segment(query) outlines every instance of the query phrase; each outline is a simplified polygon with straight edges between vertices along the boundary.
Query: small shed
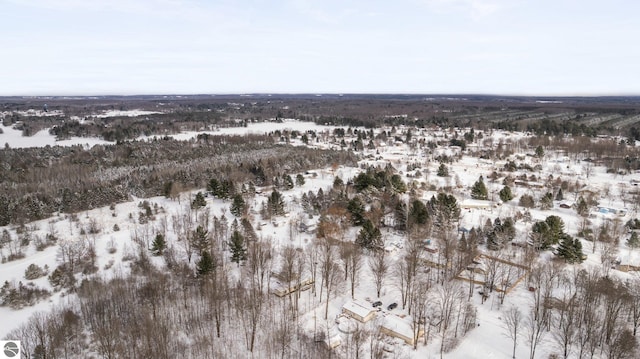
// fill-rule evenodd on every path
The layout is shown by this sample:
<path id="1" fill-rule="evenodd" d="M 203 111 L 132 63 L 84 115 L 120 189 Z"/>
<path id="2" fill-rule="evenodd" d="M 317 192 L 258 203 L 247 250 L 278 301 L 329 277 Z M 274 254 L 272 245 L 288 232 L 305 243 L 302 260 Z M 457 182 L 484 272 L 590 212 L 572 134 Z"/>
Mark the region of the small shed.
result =
<path id="1" fill-rule="evenodd" d="M 377 310 L 374 308 L 363 303 L 356 301 L 350 301 L 345 304 L 342 309 L 342 313 L 350 317 L 363 323 L 365 323 L 374 318 L 376 315 Z"/>

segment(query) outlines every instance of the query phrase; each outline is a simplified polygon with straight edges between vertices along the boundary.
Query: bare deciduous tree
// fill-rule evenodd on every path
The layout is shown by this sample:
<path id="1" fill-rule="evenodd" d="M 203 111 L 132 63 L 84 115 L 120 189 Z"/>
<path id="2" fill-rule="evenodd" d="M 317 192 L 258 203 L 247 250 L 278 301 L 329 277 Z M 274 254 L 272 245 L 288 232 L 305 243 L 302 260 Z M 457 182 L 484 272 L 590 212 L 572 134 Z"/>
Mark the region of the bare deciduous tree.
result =
<path id="1" fill-rule="evenodd" d="M 368 263 L 373 276 L 376 289 L 377 297 L 380 298 L 380 293 L 386 277 L 386 275 L 389 269 L 389 264 L 386 258 L 386 252 L 382 249 L 381 251 L 375 252 L 372 257 L 369 257 Z"/>
<path id="2" fill-rule="evenodd" d="M 521 311 L 517 307 L 513 306 L 503 312 L 502 321 L 503 319 L 505 329 L 507 330 L 507 336 L 512 339 L 513 343 L 513 348 L 512 357 L 515 359 L 516 348 L 518 340 L 523 323 L 523 317 Z"/>

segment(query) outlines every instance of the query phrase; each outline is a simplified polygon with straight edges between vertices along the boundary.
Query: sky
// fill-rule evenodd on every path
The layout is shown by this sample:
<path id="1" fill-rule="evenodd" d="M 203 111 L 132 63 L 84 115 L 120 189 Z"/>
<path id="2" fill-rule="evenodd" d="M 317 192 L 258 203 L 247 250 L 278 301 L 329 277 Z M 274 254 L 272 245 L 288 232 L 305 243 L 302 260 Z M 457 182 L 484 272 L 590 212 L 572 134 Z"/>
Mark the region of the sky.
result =
<path id="1" fill-rule="evenodd" d="M 123 95 L 146 94 L 297 93 L 424 93 L 530 95 L 640 95 L 640 1 L 630 0 L 207 0 L 0 0 L 0 95 Z"/>

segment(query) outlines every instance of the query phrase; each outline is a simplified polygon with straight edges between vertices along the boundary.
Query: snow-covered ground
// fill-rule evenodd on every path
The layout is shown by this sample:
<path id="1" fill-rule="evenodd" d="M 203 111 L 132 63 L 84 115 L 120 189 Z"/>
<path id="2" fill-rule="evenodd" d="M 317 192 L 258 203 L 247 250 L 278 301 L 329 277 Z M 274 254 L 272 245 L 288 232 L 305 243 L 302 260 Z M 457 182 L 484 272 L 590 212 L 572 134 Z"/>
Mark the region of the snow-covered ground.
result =
<path id="1" fill-rule="evenodd" d="M 280 130 L 298 131 L 302 133 L 306 131 L 315 131 L 317 132 L 332 131 L 336 126 L 324 126 L 318 125 L 312 122 L 306 122 L 290 120 L 286 120 L 281 122 L 268 122 L 250 123 L 245 127 L 228 127 L 218 128 L 212 131 L 187 131 L 177 134 L 167 135 L 175 139 L 186 141 L 196 138 L 200 134 L 225 135 L 264 134 Z M 50 134 L 48 129 L 44 129 L 31 136 L 22 136 L 22 132 L 9 126 L 5 126 L 0 123 L 0 129 L 3 131 L 0 134 L 0 146 L 8 145 L 12 148 L 22 148 L 52 146 L 69 146 L 80 145 L 89 147 L 100 144 L 113 144 L 113 142 L 103 140 L 98 138 L 86 137 L 74 137 L 70 139 L 57 141 L 55 136 Z M 147 140 L 159 137 L 157 136 L 140 136 L 137 140 Z"/>
<path id="2" fill-rule="evenodd" d="M 44 129 L 31 136 L 22 136 L 22 131 L 17 130 L 12 127 L 8 127 L 0 124 L 0 129 L 2 129 L 2 133 L 0 133 L 0 145 L 4 147 L 7 145 L 12 148 L 25 148 L 51 146 L 69 146 L 80 145 L 85 147 L 91 147 L 100 144 L 111 144 L 112 142 L 107 141 L 96 138 L 82 137 L 74 137 L 70 139 L 57 141 L 55 137 L 49 133 L 49 129 Z"/>
<path id="3" fill-rule="evenodd" d="M 87 240 L 96 242 L 98 274 L 107 278 L 115 272 L 126 272 L 128 267 L 122 256 L 135 247 L 132 236 L 154 232 L 160 221 L 184 212 L 195 192 L 183 193 L 180 201 L 160 197 L 145 199 L 160 209 L 154 222 L 142 225 L 136 220 L 141 198 L 118 204 L 112 210 L 106 207 L 78 213 L 75 221 L 63 214 L 27 225 L 36 228 L 33 235 L 43 237 L 53 229 L 60 241 Z M 470 198 L 470 188 L 480 175 L 484 177 L 494 204 L 486 208 L 462 208 L 460 227 L 483 226 L 486 221 L 524 211 L 516 202 L 521 195 L 535 193 L 531 188 L 512 186 L 516 199 L 500 205 L 497 193 L 503 186 L 501 178 L 494 182 L 487 179 L 493 171 L 501 172 L 506 161 L 488 161 L 465 155 L 460 160 L 448 165 L 450 177 L 442 178 L 435 175 L 440 164 L 425 150 L 418 150 L 389 141 L 378 145 L 376 150 L 365 150 L 363 164 L 382 165 L 390 163 L 403 173 L 405 182 L 415 181 L 419 184 L 450 187 L 460 204 Z M 477 308 L 477 327 L 469 332 L 455 349 L 442 357 L 448 358 L 511 358 L 512 342 L 507 336 L 502 318 L 504 309 L 511 306 L 529 308 L 532 295 L 524 284 L 519 284 L 506 298 L 502 305 L 495 294 L 483 303 L 476 287 L 471 301 Z M 615 176 L 606 173 L 606 168 L 598 167 L 587 177 L 584 163 L 567 159 L 552 160 L 548 154 L 546 161 L 526 157 L 521 163 L 542 164 L 542 170 L 533 173 L 542 180 L 551 175 L 570 182 L 581 181 L 600 195 L 599 202 L 611 208 L 625 209 L 624 215 L 620 216 L 593 211 L 590 219 L 595 225 L 616 220 L 624 222 L 638 215 L 621 200 L 621 195 L 631 179 L 637 179 L 637 175 Z M 337 175 L 346 181 L 356 176 L 362 169 L 340 167 L 336 169 L 322 168 L 304 174 L 305 184 L 283 192 L 289 211 L 289 216 L 254 223 L 258 236 L 271 239 L 277 249 L 287 246 L 306 247 L 314 240 L 312 233 L 300 233 L 291 238 L 291 223 L 302 218 L 299 201 L 303 193 L 329 188 Z M 346 342 L 351 324 L 338 324 L 335 319 L 340 315 L 343 305 L 351 300 L 351 292 L 345 289 L 329 302 L 328 319 L 324 320 L 324 304 L 309 291 L 302 294 L 300 326 L 311 332 L 323 325 L 330 336 Z M 378 299 L 371 271 L 364 264 L 355 297 L 364 303 L 382 300 L 383 309 L 378 316 L 407 316 L 401 307 L 391 310 L 386 309 L 388 304 L 401 301 L 399 289 L 389 276 Z M 23 259 L 0 264 L 0 283 L 7 281 L 25 281 L 23 274 L 28 265 L 34 263 L 54 269 L 60 262 L 60 249 L 56 246 L 37 251 L 31 245 Z M 333 131 L 331 127 L 289 120 L 281 123 L 252 123 L 245 127 L 227 128 L 206 132 L 189 132 L 171 136 L 180 140 L 188 140 L 201 133 L 228 134 L 268 133 L 276 130 Z M 561 201 L 555 201 L 552 210 L 530 209 L 532 222 L 517 221 L 516 226 L 518 237 L 515 241 L 526 242 L 531 223 L 553 214 L 563 218 L 566 232 L 574 236 L 580 228 L 582 220 L 573 209 L 560 208 Z M 68 299 L 57 294 L 35 306 L 16 310 L 0 306 L 0 339 L 23 323 L 36 311 L 45 310 Z M 104 142 L 81 139 L 57 142 L 44 130 L 29 138 L 22 137 L 18 131 L 2 126 L 4 134 L 0 134 L 0 143 L 7 143 L 12 147 L 27 147 L 60 144 L 68 145 L 78 143 L 91 145 Z M 394 357 L 435 358 L 440 356 L 438 341 L 434 333 L 425 347 L 421 342 L 416 351 L 399 340 L 388 340 L 387 347 Z M 386 242 L 398 248 L 388 254 L 390 261 L 395 262 L 404 255 L 401 249 L 406 238 L 390 230 L 383 230 Z M 229 202 L 207 197 L 207 207 L 213 216 L 225 215 L 230 222 L 234 219 L 229 212 Z M 583 245 L 588 260 L 576 267 L 601 266 L 600 256 L 602 247 L 591 253 L 591 244 L 585 241 Z M 516 141 L 525 138 L 524 134 L 494 131 L 492 135 L 494 145 L 508 140 Z M 545 358 L 557 350 L 548 338 L 539 346 L 536 357 Z M 640 255 L 626 246 L 622 240 L 618 255 L 631 260 L 640 260 Z M 88 226 L 91 220 L 97 220 L 101 231 L 94 235 L 81 235 L 80 230 Z M 250 208 L 255 212 L 267 198 L 268 192 L 265 188 L 263 192 L 256 194 Z M 528 346 L 522 337 L 515 352 L 517 358 L 529 357 Z M 407 164 L 420 163 L 421 176 L 408 177 Z M 422 131 L 413 136 L 441 137 L 441 133 Z M 45 277 L 33 281 L 38 286 L 50 288 Z M 566 203 L 574 203 L 576 199 L 573 193 L 565 193 Z M 428 200 L 436 191 L 421 191 L 424 200 Z M 16 238 L 16 227 L 7 225 L 7 230 Z M 615 275 L 625 278 L 630 274 L 614 271 Z M 331 148 L 337 144 L 321 143 L 316 145 Z M 168 237 L 169 241 L 179 247 L 175 237 Z M 352 229 L 347 236 L 354 237 L 358 230 Z M 154 258 L 156 265 L 162 266 L 161 258 Z M 110 253 L 109 248 L 115 244 L 116 253 Z M 452 155 L 456 151 L 446 148 L 447 154 Z M 372 321 L 369 326 L 379 325 L 380 321 Z M 317 217 L 305 220 L 317 223 Z M 121 228 L 114 232 L 115 223 Z M 344 349 L 336 348 L 338 355 Z"/>

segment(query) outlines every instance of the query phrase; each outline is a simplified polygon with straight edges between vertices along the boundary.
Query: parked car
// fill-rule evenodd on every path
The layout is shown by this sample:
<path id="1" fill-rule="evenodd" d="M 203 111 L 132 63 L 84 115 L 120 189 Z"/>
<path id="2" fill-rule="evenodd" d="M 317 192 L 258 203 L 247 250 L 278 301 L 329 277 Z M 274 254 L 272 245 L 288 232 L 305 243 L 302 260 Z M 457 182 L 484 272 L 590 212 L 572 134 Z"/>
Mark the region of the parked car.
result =
<path id="1" fill-rule="evenodd" d="M 392 310 L 396 308 L 398 305 L 398 304 L 394 302 L 395 303 L 390 304 L 387 308 L 388 310 Z"/>
<path id="2" fill-rule="evenodd" d="M 372 304 L 372 305 L 375 309 L 375 307 L 378 307 L 382 306 L 382 302 L 381 301 L 377 301 Z"/>

